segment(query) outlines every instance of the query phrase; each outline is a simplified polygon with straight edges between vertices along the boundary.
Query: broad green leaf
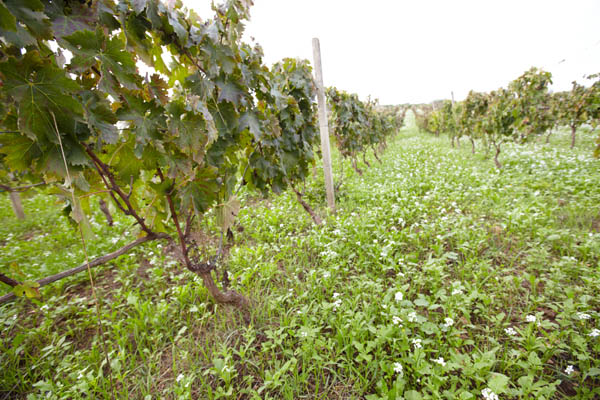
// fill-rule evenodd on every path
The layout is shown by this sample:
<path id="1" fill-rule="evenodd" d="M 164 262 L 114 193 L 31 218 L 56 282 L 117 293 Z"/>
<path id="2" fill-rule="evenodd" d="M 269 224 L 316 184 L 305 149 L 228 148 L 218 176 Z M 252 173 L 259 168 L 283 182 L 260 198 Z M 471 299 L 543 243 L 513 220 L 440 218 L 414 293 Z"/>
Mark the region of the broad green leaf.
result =
<path id="1" fill-rule="evenodd" d="M 505 375 L 498 373 L 492 373 L 491 377 L 488 381 L 488 386 L 494 393 L 499 394 L 505 393 L 508 389 L 509 377 Z"/>
<path id="2" fill-rule="evenodd" d="M 100 134 L 100 137 L 102 141 L 108 144 L 115 144 L 119 138 L 119 133 L 116 126 L 117 118 L 110 108 L 110 105 L 107 100 L 101 98 L 95 93 L 90 91 L 82 92 L 82 104 L 84 108 L 87 123 L 90 129 Z"/>
<path id="3" fill-rule="evenodd" d="M 407 400 L 418 400 L 422 399 L 422 397 L 420 393 L 414 390 L 409 390 L 404 393 L 404 398 Z"/>
<path id="4" fill-rule="evenodd" d="M 99 68 L 102 73 L 101 88 L 114 96 L 118 96 L 118 91 L 120 84 L 128 89 L 138 89 L 140 85 L 140 77 L 136 73 L 136 67 L 134 59 L 131 53 L 126 50 L 124 41 L 119 37 L 106 37 L 101 29 L 96 29 L 95 33 L 89 30 L 77 31 L 68 36 L 65 36 L 61 42 L 64 46 L 73 52 L 74 56 L 70 64 L 71 70 L 75 72 L 82 72 L 98 64 Z"/>
<path id="5" fill-rule="evenodd" d="M 52 36 L 50 21 L 44 12 L 44 4 L 39 0 L 3 0 L 5 6 L 16 19 L 18 21 L 24 24 L 31 33 L 37 37 L 50 40 Z"/>
<path id="6" fill-rule="evenodd" d="M 58 144 L 58 140 L 52 116 L 62 118 L 69 116 L 78 120 L 83 120 L 83 110 L 81 105 L 77 100 L 75 93 L 79 88 L 76 82 L 67 77 L 65 71 L 51 64 L 49 59 L 41 59 L 37 51 L 30 51 L 20 60 L 10 57 L 7 62 L 0 63 L 0 72 L 4 79 L 4 88 L 19 104 L 19 128 L 33 140 L 47 141 Z"/>
<path id="7" fill-rule="evenodd" d="M 17 28 L 16 23 L 16 19 L 14 15 L 10 13 L 10 12 L 6 7 L 2 1 L 0 1 L 0 29 L 10 31 L 16 31 Z"/>
<path id="8" fill-rule="evenodd" d="M 256 114 L 250 111 L 247 111 L 241 115 L 240 120 L 240 129 L 248 129 L 253 136 L 255 140 L 259 141 L 262 135 L 262 131 Z"/>
<path id="9" fill-rule="evenodd" d="M 586 373 L 585 375 L 591 377 L 599 376 L 600 374 L 600 368 L 590 368 Z"/>
<path id="10" fill-rule="evenodd" d="M 220 227 L 223 233 L 232 227 L 239 212 L 241 204 L 239 200 L 233 195 L 230 199 L 223 204 L 219 205 L 217 213 L 217 223 Z"/>
<path id="11" fill-rule="evenodd" d="M 85 30 L 94 31 L 96 28 L 98 13 L 98 2 L 67 2 L 63 0 L 53 0 L 46 8 L 46 12 L 50 18 L 54 35 L 57 39 L 61 39 L 78 31 Z"/>
<path id="12" fill-rule="evenodd" d="M 243 91 L 236 83 L 228 81 L 218 80 L 215 82 L 219 90 L 218 101 L 228 101 L 237 107 L 241 99 L 244 95 Z"/>
<path id="13" fill-rule="evenodd" d="M 219 190 L 219 186 L 217 182 L 217 170 L 211 167 L 207 167 L 197 171 L 194 181 L 187 184 L 180 190 L 180 196 L 182 200 L 182 208 L 185 209 L 193 208 L 196 213 L 201 214 L 208 210 L 216 200 Z"/>
<path id="14" fill-rule="evenodd" d="M 25 281 L 18 285 L 13 288 L 13 292 L 16 296 L 20 297 L 35 298 L 39 298 L 40 294 L 38 289 L 39 287 L 39 283 L 34 281 Z"/>

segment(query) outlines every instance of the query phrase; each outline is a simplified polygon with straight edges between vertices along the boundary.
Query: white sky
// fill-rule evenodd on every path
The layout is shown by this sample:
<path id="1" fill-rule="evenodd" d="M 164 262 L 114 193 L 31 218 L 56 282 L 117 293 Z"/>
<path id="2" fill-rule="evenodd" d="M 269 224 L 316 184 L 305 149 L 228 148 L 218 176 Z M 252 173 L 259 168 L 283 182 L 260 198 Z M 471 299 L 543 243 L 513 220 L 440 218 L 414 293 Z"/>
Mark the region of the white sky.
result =
<path id="1" fill-rule="evenodd" d="M 384 104 L 417 103 L 450 97 L 452 90 L 457 100 L 464 98 L 469 90 L 490 91 L 506 85 L 532 66 L 540 67 L 553 73 L 554 90 L 569 90 L 573 80 L 583 81 L 583 75 L 600 72 L 600 0 L 504 0 L 500 1 L 426 0 L 254 0 L 251 21 L 247 24 L 246 37 L 252 36 L 263 46 L 267 66 L 285 57 L 298 57 L 312 60 L 312 37 L 320 38 L 325 85 L 356 93 L 363 99 L 370 94 Z M 209 0 L 183 0 L 187 6 L 194 9 L 203 17 L 212 16 Z"/>

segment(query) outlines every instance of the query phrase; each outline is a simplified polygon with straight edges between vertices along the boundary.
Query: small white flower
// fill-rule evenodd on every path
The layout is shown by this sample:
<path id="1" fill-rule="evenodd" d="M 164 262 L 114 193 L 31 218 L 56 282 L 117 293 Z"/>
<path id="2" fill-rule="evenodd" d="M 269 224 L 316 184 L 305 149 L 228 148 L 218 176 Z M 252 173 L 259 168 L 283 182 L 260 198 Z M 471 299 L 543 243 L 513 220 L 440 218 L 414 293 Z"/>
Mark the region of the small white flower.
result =
<path id="1" fill-rule="evenodd" d="M 395 362 L 394 365 L 394 371 L 401 376 L 403 375 L 403 367 L 401 363 L 399 362 Z"/>
<path id="2" fill-rule="evenodd" d="M 536 321 L 536 317 L 533 315 L 527 315 L 526 317 L 526 321 L 532 323 Z"/>
<path id="3" fill-rule="evenodd" d="M 177 384 L 178 383 L 183 379 L 184 379 L 184 374 L 179 374 L 176 379 Z"/>
<path id="4" fill-rule="evenodd" d="M 578 319 L 581 320 L 588 320 L 592 317 L 589 314 L 581 312 L 578 312 L 577 315 Z"/>
<path id="5" fill-rule="evenodd" d="M 403 293 L 401 292 L 396 292 L 395 295 L 395 301 L 398 302 L 403 300 Z"/>
<path id="6" fill-rule="evenodd" d="M 341 306 L 342 302 L 342 300 L 340 299 L 338 299 L 333 302 L 333 310 L 335 311 Z"/>
<path id="7" fill-rule="evenodd" d="M 396 325 L 401 326 L 402 324 L 402 320 L 401 318 L 397 316 L 393 316 L 392 320 L 395 326 Z"/>
<path id="8" fill-rule="evenodd" d="M 444 366 L 446 365 L 446 363 L 443 357 L 439 357 L 438 359 L 433 359 L 432 361 L 439 364 L 439 365 Z"/>
<path id="9" fill-rule="evenodd" d="M 570 375 L 575 371 L 573 366 L 572 365 L 568 365 L 566 369 L 565 368 L 565 373 L 566 375 Z"/>
<path id="10" fill-rule="evenodd" d="M 325 271 L 323 275 L 324 278 L 328 278 L 330 277 L 330 273 L 329 271 Z"/>
<path id="11" fill-rule="evenodd" d="M 588 335 L 591 337 L 596 337 L 600 336 L 600 330 L 598 329 L 593 329 Z"/>
<path id="12" fill-rule="evenodd" d="M 463 293 L 462 289 L 458 288 L 457 288 L 453 290 L 452 293 L 453 296 L 458 295 L 464 294 Z"/>
<path id="13" fill-rule="evenodd" d="M 499 399 L 498 395 L 494 393 L 491 389 L 487 388 L 486 388 L 482 390 L 482 393 L 481 393 L 484 399 L 485 400 L 499 400 Z"/>
<path id="14" fill-rule="evenodd" d="M 417 320 L 417 316 L 416 312 L 413 311 L 408 314 L 407 318 L 409 322 L 416 322 Z"/>
<path id="15" fill-rule="evenodd" d="M 449 327 L 453 325 L 454 323 L 453 319 L 448 317 L 443 320 L 445 321 L 444 326 Z"/>
<path id="16" fill-rule="evenodd" d="M 300 333 L 300 337 L 307 337 L 308 335 L 309 334 L 305 331 L 301 331 Z"/>
<path id="17" fill-rule="evenodd" d="M 422 347 L 422 340 L 420 339 L 413 339 L 412 342 L 413 346 L 414 344 L 415 349 L 421 349 Z"/>
<path id="18" fill-rule="evenodd" d="M 508 328 L 506 328 L 505 331 L 506 334 L 512 336 L 517 335 L 517 333 L 514 328 L 510 327 Z"/>
<path id="19" fill-rule="evenodd" d="M 116 237 L 111 239 L 112 244 L 116 244 L 119 240 L 120 239 Z"/>
<path id="20" fill-rule="evenodd" d="M 40 308 L 41 311 L 46 311 L 50 308 L 49 307 L 46 303 L 46 305 L 44 305 L 41 307 Z"/>
<path id="21" fill-rule="evenodd" d="M 332 296 L 333 296 L 334 300 L 335 299 L 340 296 L 340 293 L 334 292 Z"/>

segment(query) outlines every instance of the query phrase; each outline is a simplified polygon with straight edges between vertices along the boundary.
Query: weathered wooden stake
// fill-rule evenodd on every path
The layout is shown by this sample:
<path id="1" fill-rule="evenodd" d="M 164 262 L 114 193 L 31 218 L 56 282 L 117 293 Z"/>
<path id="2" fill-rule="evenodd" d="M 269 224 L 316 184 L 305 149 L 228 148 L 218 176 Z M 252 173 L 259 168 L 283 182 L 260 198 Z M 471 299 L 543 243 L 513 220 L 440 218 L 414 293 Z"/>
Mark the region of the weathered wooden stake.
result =
<path id="1" fill-rule="evenodd" d="M 9 194 L 12 203 L 12 207 L 16 217 L 21 220 L 25 219 L 25 215 L 23 207 L 19 193 L 11 191 Z"/>
<path id="2" fill-rule="evenodd" d="M 319 119 L 321 142 L 326 192 L 328 205 L 331 211 L 335 213 L 335 201 L 332 169 L 330 151 L 330 145 L 328 125 L 328 119 L 323 80 L 319 38 L 313 38 L 312 42 L 313 46 L 313 52 L 315 73 L 315 77 L 317 88 L 317 92 Z"/>

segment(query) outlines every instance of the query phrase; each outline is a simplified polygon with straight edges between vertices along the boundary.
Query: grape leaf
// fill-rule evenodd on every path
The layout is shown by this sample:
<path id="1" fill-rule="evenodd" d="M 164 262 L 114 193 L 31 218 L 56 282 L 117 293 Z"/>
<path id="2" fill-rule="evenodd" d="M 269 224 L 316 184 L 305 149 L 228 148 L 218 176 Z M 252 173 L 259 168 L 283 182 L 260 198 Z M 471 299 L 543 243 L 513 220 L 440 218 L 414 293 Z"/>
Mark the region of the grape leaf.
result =
<path id="1" fill-rule="evenodd" d="M 82 115 L 83 110 L 81 105 L 77 100 L 75 94 L 79 87 L 77 83 L 67 77 L 64 71 L 51 64 L 48 59 L 42 60 L 37 52 L 28 52 L 22 59 L 18 60 L 12 57 L 6 62 L 0 64 L 0 72 L 4 79 L 4 88 L 18 103 L 19 128 L 32 139 L 57 143 L 56 130 L 50 115 L 68 115 L 78 120 L 83 120 Z"/>
<path id="2" fill-rule="evenodd" d="M 262 131 L 258 119 L 255 113 L 251 111 L 247 111 L 241 115 L 240 120 L 240 129 L 245 129 L 247 128 L 257 141 L 262 137 Z"/>
<path id="3" fill-rule="evenodd" d="M 220 227 L 223 233 L 232 227 L 236 217 L 239 213 L 241 204 L 239 200 L 233 195 L 229 200 L 222 204 L 218 206 L 217 217 L 217 223 Z"/>
<path id="4" fill-rule="evenodd" d="M 16 31 L 17 27 L 16 24 L 16 20 L 15 16 L 11 14 L 2 1 L 0 1 L 0 29 L 5 30 L 12 31 Z"/>
<path id="5" fill-rule="evenodd" d="M 201 214 L 207 211 L 217 198 L 217 194 L 219 190 L 219 186 L 217 182 L 217 170 L 213 167 L 207 167 L 197 171 L 194 181 L 187 184 L 181 189 L 180 194 L 182 201 L 182 208 L 185 209 L 193 208 L 195 212 Z"/>
<path id="6" fill-rule="evenodd" d="M 218 101 L 220 102 L 224 100 L 228 101 L 237 107 L 240 101 L 244 94 L 243 90 L 236 84 L 232 82 L 219 79 L 214 81 L 219 89 Z"/>
<path id="7" fill-rule="evenodd" d="M 52 34 L 50 21 L 44 12 L 44 4 L 39 0 L 3 0 L 6 7 L 10 12 L 19 22 L 23 23 L 32 34 L 37 37 L 49 40 L 52 40 Z"/>
<path id="8" fill-rule="evenodd" d="M 113 96 L 118 97 L 118 89 L 120 84 L 129 89 L 138 89 L 140 86 L 140 77 L 136 73 L 136 66 L 132 54 L 125 49 L 125 42 L 119 37 L 113 37 L 107 38 L 101 28 L 93 32 L 88 30 L 78 31 L 68 36 L 65 36 L 61 42 L 66 48 L 73 52 L 74 56 L 70 64 L 70 69 L 74 72 L 80 73 L 98 64 L 102 75 L 101 87 L 107 91 Z"/>
<path id="9" fill-rule="evenodd" d="M 63 0 L 54 0 L 46 6 L 46 12 L 50 18 L 54 35 L 57 39 L 61 39 L 74 33 L 81 30 L 85 30 L 94 31 L 96 27 L 97 21 L 98 2 L 93 2 L 89 3 L 73 2 L 68 3 Z"/>
<path id="10" fill-rule="evenodd" d="M 119 133 L 117 128 L 115 125 L 117 121 L 117 117 L 111 110 L 110 105 L 106 99 L 101 99 L 96 92 L 86 91 L 81 94 L 83 107 L 85 112 L 86 118 L 89 128 L 99 133 L 101 140 L 108 144 L 113 144 L 117 142 L 119 138 Z"/>

